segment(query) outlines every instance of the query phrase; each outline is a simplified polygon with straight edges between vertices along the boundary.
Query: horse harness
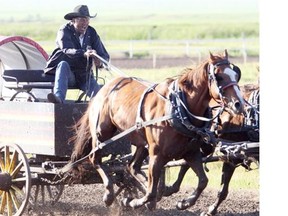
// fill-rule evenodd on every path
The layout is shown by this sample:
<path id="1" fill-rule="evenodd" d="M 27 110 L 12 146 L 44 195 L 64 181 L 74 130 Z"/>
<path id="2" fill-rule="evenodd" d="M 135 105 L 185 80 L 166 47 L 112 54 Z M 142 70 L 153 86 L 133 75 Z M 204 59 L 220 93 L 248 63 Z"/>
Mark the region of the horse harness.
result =
<path id="1" fill-rule="evenodd" d="M 248 99 L 248 101 L 244 100 L 247 106 L 245 109 L 244 115 L 244 119 L 243 123 L 239 129 L 231 129 L 219 130 L 219 128 L 218 128 L 221 123 L 220 118 L 218 117 L 214 119 L 211 126 L 211 130 L 217 135 L 231 133 L 241 133 L 245 132 L 247 135 L 250 141 L 258 142 L 259 140 L 259 96 L 259 89 L 257 89 L 252 92 Z"/>

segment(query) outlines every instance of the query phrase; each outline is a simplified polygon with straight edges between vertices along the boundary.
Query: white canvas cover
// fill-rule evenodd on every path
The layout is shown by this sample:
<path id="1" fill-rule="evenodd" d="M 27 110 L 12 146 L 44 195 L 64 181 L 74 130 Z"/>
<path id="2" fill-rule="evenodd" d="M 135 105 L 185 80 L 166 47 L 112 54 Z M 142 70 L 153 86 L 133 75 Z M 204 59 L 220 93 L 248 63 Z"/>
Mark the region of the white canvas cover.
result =
<path id="1" fill-rule="evenodd" d="M 6 69 L 44 69 L 46 62 L 48 58 L 48 55 L 40 45 L 34 41 L 28 38 L 21 36 L 0 36 L 0 52 L 1 72 Z"/>
<path id="2" fill-rule="evenodd" d="M 26 37 L 20 36 L 0 36 L 0 75 L 2 75 L 4 70 L 18 69 L 41 70 L 45 68 L 47 60 L 49 56 L 41 46 L 33 40 Z M 1 93 L 0 97 L 3 97 L 11 95 L 11 90 L 4 88 L 2 83 L 4 82 L 2 78 L 0 78 L 0 93 Z M 41 90 L 41 95 L 43 92 L 43 97 L 46 97 L 47 93 L 45 90 Z M 38 91 L 36 88 L 35 93 Z"/>

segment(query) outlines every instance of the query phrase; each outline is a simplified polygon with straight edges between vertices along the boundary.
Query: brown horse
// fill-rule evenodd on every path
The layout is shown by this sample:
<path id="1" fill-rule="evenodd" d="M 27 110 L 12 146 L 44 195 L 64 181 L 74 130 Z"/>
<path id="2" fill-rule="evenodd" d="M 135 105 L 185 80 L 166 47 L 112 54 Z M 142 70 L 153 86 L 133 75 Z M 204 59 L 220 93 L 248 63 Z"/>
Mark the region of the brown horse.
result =
<path id="1" fill-rule="evenodd" d="M 212 125 L 213 129 L 218 135 L 218 137 L 226 140 L 238 142 L 242 141 L 246 141 L 259 142 L 259 85 L 246 85 L 240 87 L 244 98 L 247 103 L 245 107 L 245 111 L 244 115 L 242 114 L 232 115 L 225 111 L 218 118 L 217 117 Z M 249 169 L 249 163 L 252 161 L 246 161 L 240 158 L 235 158 L 223 163 L 221 179 L 221 189 L 218 194 L 217 199 L 214 204 L 209 207 L 208 212 L 203 212 L 200 216 L 208 216 L 215 215 L 219 206 L 226 198 L 228 194 L 228 190 L 230 181 L 236 168 L 241 165 L 247 169 Z M 180 169 L 177 180 L 170 186 L 166 186 L 163 193 L 164 196 L 169 196 L 179 191 L 182 181 L 185 175 L 189 168 L 189 165 L 183 165 Z M 252 148 L 246 152 L 246 156 L 253 158 L 259 161 L 259 148 Z M 209 149 L 204 153 L 203 157 L 209 154 L 213 153 L 214 149 Z M 212 108 L 215 104 L 215 101 L 211 100 L 210 105 Z M 182 206 L 181 210 L 185 209 L 185 206 Z"/>
<path id="2" fill-rule="evenodd" d="M 115 139 L 113 136 L 116 131 L 122 131 L 125 135 L 129 133 L 129 138 L 136 147 L 136 151 L 129 165 L 128 170 L 132 175 L 141 182 L 141 176 L 139 172 L 142 161 L 149 153 L 148 185 L 145 196 L 138 199 L 125 200 L 125 205 L 136 208 L 145 204 L 150 209 L 155 208 L 158 182 L 161 171 L 167 162 L 174 159 L 185 159 L 189 165 L 197 175 L 199 179 L 198 186 L 191 196 L 183 202 L 193 205 L 208 183 L 207 177 L 203 168 L 200 147 L 195 140 L 201 139 L 201 135 L 205 129 L 205 123 L 202 118 L 212 98 L 234 113 L 243 113 L 244 103 L 238 84 L 240 74 L 233 70 L 233 66 L 228 60 L 228 54 L 226 50 L 223 55 L 218 54 L 214 55 L 210 53 L 210 58 L 193 69 L 187 67 L 179 77 L 174 79 L 170 78 L 156 85 L 152 86 L 138 79 L 129 77 L 119 77 L 106 84 L 90 102 L 87 111 L 76 125 L 76 129 L 74 150 L 71 157 L 72 164 L 89 154 L 91 161 L 101 176 L 106 189 L 103 200 L 108 205 L 112 204 L 114 198 L 113 183 L 101 165 L 101 151 L 105 149 L 106 144 Z"/>

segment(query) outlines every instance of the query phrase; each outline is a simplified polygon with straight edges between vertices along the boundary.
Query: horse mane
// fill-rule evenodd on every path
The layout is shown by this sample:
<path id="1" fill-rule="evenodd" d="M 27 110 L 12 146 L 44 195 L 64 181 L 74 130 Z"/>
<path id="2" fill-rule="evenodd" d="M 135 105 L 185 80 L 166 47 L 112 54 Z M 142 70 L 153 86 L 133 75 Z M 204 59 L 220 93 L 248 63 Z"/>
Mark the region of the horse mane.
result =
<path id="1" fill-rule="evenodd" d="M 204 82 L 207 82 L 207 75 L 206 70 L 208 63 L 208 61 L 204 62 L 203 62 L 194 68 L 190 67 L 188 67 L 182 70 L 181 74 L 179 76 L 179 84 L 180 88 L 186 91 L 191 92 L 196 86 L 200 85 Z"/>
<path id="2" fill-rule="evenodd" d="M 89 112 L 91 104 L 90 102 L 88 106 L 88 107 L 84 114 L 76 123 L 72 128 L 74 132 L 73 136 L 69 139 L 69 143 L 74 143 L 73 154 L 71 157 L 71 160 L 74 161 L 78 160 L 80 158 L 85 155 L 89 154 L 90 150 L 91 152 L 92 147 L 91 145 L 87 145 L 91 147 L 89 148 L 88 149 L 86 143 L 91 141 L 91 138 L 89 122 Z"/>
<path id="3" fill-rule="evenodd" d="M 179 78 L 179 86 L 183 89 L 189 92 L 193 91 L 193 87 L 194 88 L 199 85 L 201 85 L 206 82 L 208 82 L 208 75 L 207 70 L 209 62 L 210 63 L 215 64 L 220 61 L 221 61 L 226 57 L 224 57 L 220 54 L 212 55 L 210 52 L 210 56 L 209 60 L 207 60 L 198 65 L 194 68 L 190 67 L 185 68 L 182 72 Z"/>

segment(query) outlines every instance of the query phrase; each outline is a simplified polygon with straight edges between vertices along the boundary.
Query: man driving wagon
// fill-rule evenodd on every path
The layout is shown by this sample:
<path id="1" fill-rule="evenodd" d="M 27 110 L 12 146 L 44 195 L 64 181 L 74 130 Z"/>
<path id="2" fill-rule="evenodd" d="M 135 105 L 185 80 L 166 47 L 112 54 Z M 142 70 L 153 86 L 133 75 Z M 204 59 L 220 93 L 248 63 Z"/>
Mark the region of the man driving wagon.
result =
<path id="1" fill-rule="evenodd" d="M 60 28 L 57 34 L 56 43 L 56 48 L 48 60 L 44 73 L 55 74 L 55 81 L 53 91 L 53 93 L 49 93 L 47 97 L 48 101 L 55 103 L 64 103 L 68 87 L 75 86 L 85 92 L 90 98 L 96 95 L 100 88 L 92 72 L 90 73 L 94 61 L 95 67 L 103 67 L 103 63 L 98 59 L 92 56 L 96 53 L 108 62 L 110 57 L 99 36 L 94 28 L 89 25 L 90 18 L 96 17 L 96 15 L 92 16 L 90 15 L 88 7 L 85 5 L 80 5 L 75 7 L 73 12 L 66 14 L 64 18 L 70 21 L 61 27 Z"/>

